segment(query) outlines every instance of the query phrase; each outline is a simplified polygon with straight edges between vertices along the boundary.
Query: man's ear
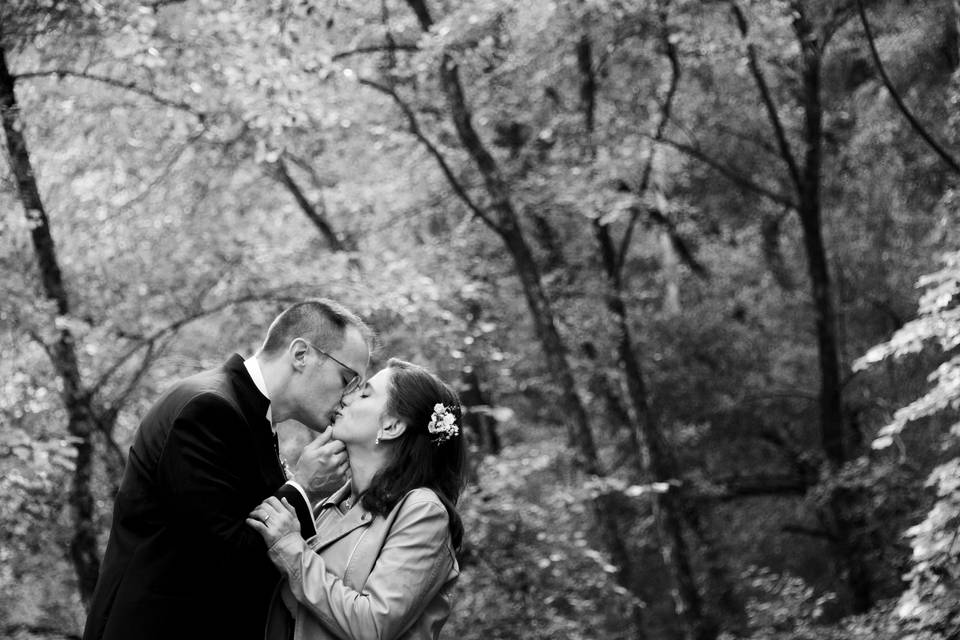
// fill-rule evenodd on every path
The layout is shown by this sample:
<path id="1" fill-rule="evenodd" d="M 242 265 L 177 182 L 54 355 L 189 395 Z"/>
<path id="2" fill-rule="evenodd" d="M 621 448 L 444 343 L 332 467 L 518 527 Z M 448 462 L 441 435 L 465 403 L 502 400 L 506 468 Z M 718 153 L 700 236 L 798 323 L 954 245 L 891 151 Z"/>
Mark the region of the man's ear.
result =
<path id="1" fill-rule="evenodd" d="M 395 439 L 401 436 L 405 431 L 407 427 L 406 423 L 404 421 L 394 418 L 389 418 L 381 425 L 379 437 L 380 441 L 382 442 Z"/>
<path id="2" fill-rule="evenodd" d="M 304 340 L 297 338 L 290 343 L 288 350 L 291 360 L 291 366 L 298 371 L 302 371 L 306 365 L 306 355 L 309 350 L 309 347 Z"/>

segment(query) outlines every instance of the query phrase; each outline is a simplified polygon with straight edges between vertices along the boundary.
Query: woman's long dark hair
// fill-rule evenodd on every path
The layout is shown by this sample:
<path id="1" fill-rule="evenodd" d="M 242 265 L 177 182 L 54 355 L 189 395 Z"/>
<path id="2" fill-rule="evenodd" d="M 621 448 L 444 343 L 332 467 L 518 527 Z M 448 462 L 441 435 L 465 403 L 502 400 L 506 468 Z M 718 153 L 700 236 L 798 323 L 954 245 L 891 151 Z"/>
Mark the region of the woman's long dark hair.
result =
<path id="1" fill-rule="evenodd" d="M 459 551 L 463 536 L 463 525 L 455 508 L 464 486 L 466 455 L 461 417 L 462 411 L 458 395 L 451 387 L 422 367 L 394 358 L 386 363 L 392 373 L 385 412 L 406 422 L 406 429 L 399 439 L 394 440 L 394 453 L 387 465 L 376 474 L 361 500 L 364 508 L 371 512 L 383 515 L 389 512 L 406 493 L 416 488 L 425 487 L 432 489 L 439 497 L 448 511 L 454 549 Z M 460 434 L 438 443 L 427 427 L 437 403 L 441 403 L 454 414 Z"/>

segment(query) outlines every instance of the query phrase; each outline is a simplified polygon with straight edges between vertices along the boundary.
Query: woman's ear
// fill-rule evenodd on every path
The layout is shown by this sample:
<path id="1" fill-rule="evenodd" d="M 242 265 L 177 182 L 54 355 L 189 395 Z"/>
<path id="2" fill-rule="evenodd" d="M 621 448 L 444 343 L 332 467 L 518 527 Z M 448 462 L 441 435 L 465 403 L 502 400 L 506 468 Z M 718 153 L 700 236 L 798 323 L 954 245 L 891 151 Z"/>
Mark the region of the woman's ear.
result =
<path id="1" fill-rule="evenodd" d="M 382 442 L 395 439 L 401 436 L 405 431 L 407 427 L 406 423 L 400 419 L 392 418 L 388 418 L 381 426 L 379 434 L 379 440 Z"/>

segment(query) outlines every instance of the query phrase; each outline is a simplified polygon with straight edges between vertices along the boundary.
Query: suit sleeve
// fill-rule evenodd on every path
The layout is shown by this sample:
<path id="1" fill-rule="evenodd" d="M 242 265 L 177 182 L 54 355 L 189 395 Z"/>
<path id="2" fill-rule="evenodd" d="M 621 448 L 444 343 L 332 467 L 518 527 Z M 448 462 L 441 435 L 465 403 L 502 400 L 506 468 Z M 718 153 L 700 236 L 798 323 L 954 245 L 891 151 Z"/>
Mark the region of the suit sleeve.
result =
<path id="1" fill-rule="evenodd" d="M 294 506 L 301 528 L 301 535 L 304 539 L 308 539 L 316 534 L 316 529 L 312 514 L 312 510 L 306 496 L 305 492 L 295 483 L 288 481 L 276 491 L 274 495 L 278 498 L 286 498 L 291 505 Z"/>
<path id="2" fill-rule="evenodd" d="M 251 495 L 249 476 L 256 459 L 255 447 L 244 419 L 229 402 L 213 393 L 205 393 L 192 398 L 175 418 L 158 463 L 157 479 L 171 513 L 173 526 L 180 524 L 195 534 L 214 538 L 234 550 L 264 548 L 262 537 L 245 523 L 245 519 L 262 497 Z M 277 496 L 286 497 L 296 506 L 304 500 L 278 492 Z M 297 506 L 299 516 L 301 510 L 306 510 L 308 522 L 313 523 L 306 505 Z"/>

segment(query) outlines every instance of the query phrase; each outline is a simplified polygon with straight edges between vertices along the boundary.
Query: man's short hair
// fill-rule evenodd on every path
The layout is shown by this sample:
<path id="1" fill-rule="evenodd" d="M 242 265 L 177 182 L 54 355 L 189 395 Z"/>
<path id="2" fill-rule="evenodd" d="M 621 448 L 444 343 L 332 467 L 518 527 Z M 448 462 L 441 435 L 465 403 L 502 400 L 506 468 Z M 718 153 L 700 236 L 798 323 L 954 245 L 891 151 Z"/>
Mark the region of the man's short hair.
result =
<path id="1" fill-rule="evenodd" d="M 275 355 L 287 348 L 293 339 L 302 338 L 324 350 L 333 350 L 342 346 L 347 328 L 352 326 L 360 332 L 368 346 L 372 346 L 373 332 L 365 322 L 342 305 L 329 299 L 312 299 L 294 304 L 280 313 L 272 322 L 260 350 L 266 356 Z"/>

